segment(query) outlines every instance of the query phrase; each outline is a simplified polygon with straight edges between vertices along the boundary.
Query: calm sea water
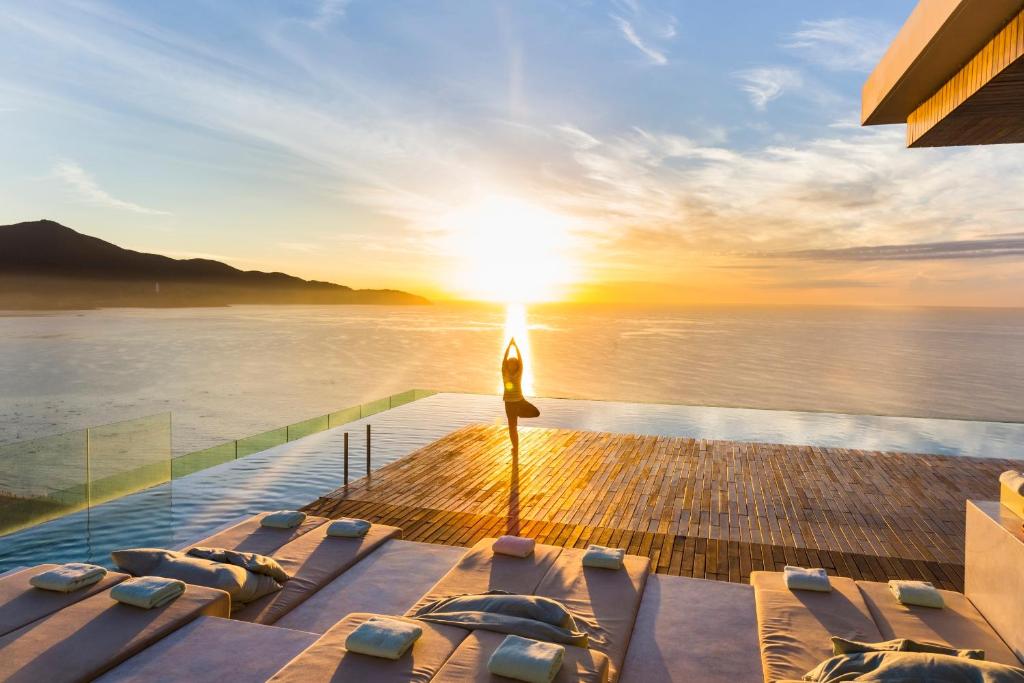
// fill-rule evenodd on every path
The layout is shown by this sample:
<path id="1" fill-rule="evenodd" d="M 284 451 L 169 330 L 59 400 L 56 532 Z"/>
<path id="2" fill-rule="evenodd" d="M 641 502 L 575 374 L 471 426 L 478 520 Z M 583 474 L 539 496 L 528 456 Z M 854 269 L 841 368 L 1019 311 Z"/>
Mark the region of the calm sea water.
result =
<path id="1" fill-rule="evenodd" d="M 1024 310 L 759 308 L 673 309 L 539 307 L 511 314 L 499 306 L 436 305 L 428 307 L 242 307 L 207 309 L 135 309 L 0 315 L 0 443 L 164 411 L 173 412 L 175 452 L 182 453 L 414 387 L 492 394 L 498 388 L 498 362 L 508 330 L 527 340 L 534 395 L 614 400 L 1024 422 Z"/>

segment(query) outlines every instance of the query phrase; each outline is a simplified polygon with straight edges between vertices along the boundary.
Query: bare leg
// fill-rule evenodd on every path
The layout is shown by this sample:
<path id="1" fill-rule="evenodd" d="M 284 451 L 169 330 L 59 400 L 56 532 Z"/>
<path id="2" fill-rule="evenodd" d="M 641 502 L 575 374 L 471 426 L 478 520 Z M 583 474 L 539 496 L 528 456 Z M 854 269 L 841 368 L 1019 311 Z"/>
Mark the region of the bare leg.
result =
<path id="1" fill-rule="evenodd" d="M 512 454 L 518 454 L 519 441 L 517 428 L 518 418 L 518 414 L 516 404 L 512 403 L 506 402 L 505 407 L 508 423 L 509 436 L 512 447 Z"/>

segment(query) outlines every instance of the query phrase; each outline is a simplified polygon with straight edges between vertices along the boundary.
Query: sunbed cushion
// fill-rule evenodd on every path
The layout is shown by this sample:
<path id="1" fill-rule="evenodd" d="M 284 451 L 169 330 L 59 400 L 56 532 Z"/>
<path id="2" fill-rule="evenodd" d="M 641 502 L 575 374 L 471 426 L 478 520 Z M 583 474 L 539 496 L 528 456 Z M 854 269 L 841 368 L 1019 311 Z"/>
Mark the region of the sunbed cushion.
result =
<path id="1" fill-rule="evenodd" d="M 198 586 L 187 586 L 184 594 L 164 606 L 147 610 L 122 604 L 111 599 L 109 590 L 87 598 L 0 638 L 0 656 L 6 681 L 32 683 L 43 681 L 50 683 L 89 681 L 202 615 L 228 617 L 231 600 L 226 592 Z"/>
<path id="2" fill-rule="evenodd" d="M 269 513 L 259 513 L 235 525 L 197 542 L 190 546 L 222 548 L 271 556 L 276 550 L 326 523 L 328 519 L 309 515 L 298 527 L 287 529 L 260 526 L 260 520 Z"/>
<path id="3" fill-rule="evenodd" d="M 493 538 L 485 538 L 473 546 L 405 615 L 410 616 L 418 609 L 424 605 L 452 595 L 485 593 L 490 590 L 501 590 L 518 594 L 533 594 L 542 579 L 563 549 L 559 547 L 537 544 L 533 554 L 524 558 L 495 554 L 492 550 Z"/>
<path id="4" fill-rule="evenodd" d="M 476 630 L 464 639 L 433 680 L 436 683 L 498 683 L 509 679 L 492 675 L 488 669 L 488 660 L 505 638 L 505 634 Z M 567 645 L 562 665 L 553 681 L 560 683 L 603 683 L 609 679 L 609 662 L 606 656 L 593 650 Z"/>
<path id="5" fill-rule="evenodd" d="M 828 593 L 805 591 L 774 590 L 763 586 L 780 585 L 781 577 L 762 576 L 768 572 L 754 572 L 750 580 L 755 589 L 755 601 L 762 661 L 766 681 L 798 680 L 807 672 L 832 655 L 831 636 L 836 635 L 851 640 L 875 642 L 883 639 L 855 582 L 846 577 L 830 577 L 833 590 Z"/>
<path id="6" fill-rule="evenodd" d="M 125 579 L 128 575 L 118 572 L 109 572 L 98 582 L 78 590 L 67 593 L 44 590 L 31 586 L 29 582 L 32 577 L 39 573 L 55 568 L 60 565 L 52 564 L 45 564 L 15 572 L 0 578 L 0 635 L 4 635 L 100 592 L 107 590 L 117 583 Z"/>
<path id="7" fill-rule="evenodd" d="M 271 625 L 386 541 L 392 538 L 400 538 L 401 530 L 395 527 L 375 525 L 361 538 L 326 537 L 326 525 L 322 525 L 274 552 L 274 558 L 291 577 L 280 590 L 250 603 L 232 615 L 235 619 Z"/>
<path id="8" fill-rule="evenodd" d="M 231 596 L 233 608 L 280 590 L 280 585 L 269 576 L 254 573 L 242 567 L 186 555 L 180 552 L 160 549 L 138 548 L 114 551 L 111 555 L 116 565 L 135 576 L 155 576 L 181 580 L 190 584 L 223 590 Z"/>
<path id="9" fill-rule="evenodd" d="M 354 613 L 345 617 L 270 679 L 274 682 L 319 683 L 350 681 L 369 683 L 418 683 L 430 681 L 469 633 L 464 629 L 415 621 L 424 633 L 399 660 L 390 660 L 349 652 L 345 648 L 346 639 L 353 630 L 375 615 L 367 613 Z M 405 617 L 388 617 L 400 619 Z"/>
<path id="10" fill-rule="evenodd" d="M 535 594 L 561 602 L 576 618 L 578 627 L 589 634 L 589 648 L 607 655 L 610 661 L 610 679 L 615 680 L 625 657 L 650 569 L 650 559 L 645 557 L 626 554 L 622 570 L 582 566 L 582 560 L 585 550 L 566 548 L 561 553 L 536 589 Z"/>
<path id="11" fill-rule="evenodd" d="M 885 583 L 858 581 L 858 585 L 884 639 L 904 638 L 920 641 L 935 642 L 959 649 L 980 649 L 985 651 L 985 660 L 1020 667 L 1021 663 L 964 594 L 940 589 L 945 604 L 944 608 L 934 608 L 904 605 L 898 602 Z"/>

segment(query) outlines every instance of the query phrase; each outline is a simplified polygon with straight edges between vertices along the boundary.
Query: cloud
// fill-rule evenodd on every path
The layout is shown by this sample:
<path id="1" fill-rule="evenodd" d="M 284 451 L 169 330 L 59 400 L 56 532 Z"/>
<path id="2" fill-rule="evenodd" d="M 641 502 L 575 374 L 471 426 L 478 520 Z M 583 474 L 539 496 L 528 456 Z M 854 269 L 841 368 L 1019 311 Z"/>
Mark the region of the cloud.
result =
<path id="1" fill-rule="evenodd" d="M 111 195 L 100 187 L 90 174 L 75 162 L 68 160 L 61 160 L 53 168 L 54 175 L 62 180 L 78 194 L 84 200 L 95 205 L 115 209 L 150 215 L 170 215 L 169 212 L 148 208 L 137 204 L 119 199 Z"/>
<path id="2" fill-rule="evenodd" d="M 790 35 L 783 46 L 801 53 L 807 60 L 831 70 L 868 72 L 872 70 L 884 53 L 895 32 L 892 26 L 878 22 L 855 18 L 836 18 L 826 20 L 804 21 L 801 28 Z"/>
<path id="3" fill-rule="evenodd" d="M 759 67 L 739 72 L 735 75 L 741 82 L 741 89 L 747 93 L 754 107 L 759 110 L 765 110 L 768 103 L 780 97 L 785 91 L 799 88 L 802 84 L 803 80 L 799 71 L 786 67 L 775 66 L 771 67 Z"/>
<path id="4" fill-rule="evenodd" d="M 665 65 L 668 61 L 667 57 L 665 53 L 645 43 L 638 35 L 632 23 L 624 18 L 613 14 L 611 18 L 615 21 L 626 40 L 643 53 L 649 59 L 652 64 L 659 65 Z"/>
<path id="5" fill-rule="evenodd" d="M 882 283 L 849 278 L 826 278 L 822 279 L 790 280 L 766 283 L 761 286 L 773 289 L 793 289 L 806 290 L 829 289 L 872 288 L 881 286 Z"/>
<path id="6" fill-rule="evenodd" d="M 1017 232 L 982 239 L 854 247 L 802 250 L 760 255 L 772 258 L 789 258 L 807 260 L 842 261 L 903 261 L 980 259 L 1014 257 L 1024 257 L 1024 237 Z"/>
<path id="7" fill-rule="evenodd" d="M 336 20 L 344 17 L 351 0 L 320 0 L 316 14 L 313 19 L 308 22 L 309 26 L 317 30 L 322 30 L 326 28 Z"/>

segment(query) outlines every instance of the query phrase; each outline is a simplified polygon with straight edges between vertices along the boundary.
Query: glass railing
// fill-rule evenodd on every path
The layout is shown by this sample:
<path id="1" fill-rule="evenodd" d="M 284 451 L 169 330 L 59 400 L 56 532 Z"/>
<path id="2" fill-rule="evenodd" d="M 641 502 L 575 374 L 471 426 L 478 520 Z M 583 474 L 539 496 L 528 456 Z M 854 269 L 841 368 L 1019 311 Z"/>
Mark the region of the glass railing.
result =
<path id="1" fill-rule="evenodd" d="M 170 413 L 151 416 L 0 446 L 0 536 L 174 480 L 226 462 L 238 459 L 433 395 L 434 391 L 414 389 L 175 457 L 171 449 L 172 418 Z"/>
<path id="2" fill-rule="evenodd" d="M 171 415 L 164 413 L 11 444 L 0 445 L 0 535 L 77 511 L 146 488 L 167 482 L 171 476 Z"/>

